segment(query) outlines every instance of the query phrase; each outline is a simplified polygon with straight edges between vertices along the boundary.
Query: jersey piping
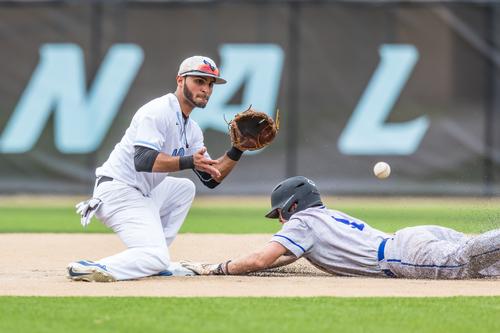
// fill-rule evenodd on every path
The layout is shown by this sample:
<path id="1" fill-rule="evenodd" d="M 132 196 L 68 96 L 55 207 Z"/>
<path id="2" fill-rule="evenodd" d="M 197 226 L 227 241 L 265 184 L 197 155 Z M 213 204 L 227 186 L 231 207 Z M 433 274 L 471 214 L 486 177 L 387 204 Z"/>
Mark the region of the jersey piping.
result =
<path id="1" fill-rule="evenodd" d="M 273 237 L 279 237 L 283 238 L 287 240 L 294 245 L 299 248 L 300 248 L 300 250 L 304 253 L 306 252 L 304 248 L 289 238 L 285 236 L 277 234 L 273 235 Z"/>

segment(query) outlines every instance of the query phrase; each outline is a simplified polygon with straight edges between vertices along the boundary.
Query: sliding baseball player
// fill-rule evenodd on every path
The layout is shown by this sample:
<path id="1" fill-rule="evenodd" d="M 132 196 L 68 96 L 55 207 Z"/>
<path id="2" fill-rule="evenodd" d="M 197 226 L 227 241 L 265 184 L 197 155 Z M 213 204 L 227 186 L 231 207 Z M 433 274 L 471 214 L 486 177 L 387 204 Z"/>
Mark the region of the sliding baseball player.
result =
<path id="1" fill-rule="evenodd" d="M 259 251 L 243 257 L 217 264 L 182 262 L 183 266 L 200 275 L 219 275 L 242 274 L 290 264 L 302 256 L 321 270 L 335 275 L 352 276 L 363 276 L 422 279 L 464 279 L 500 276 L 500 228 L 475 236 L 469 236 L 448 228 L 437 226 L 423 226 L 406 228 L 398 231 L 393 235 L 372 228 L 365 222 L 339 211 L 326 208 L 323 204 L 318 189 L 312 181 L 304 177 L 299 176 L 290 178 L 278 184 L 274 189 L 271 196 L 272 209 L 265 217 L 278 219 L 283 225 L 281 230 L 272 237 L 270 242 Z"/>

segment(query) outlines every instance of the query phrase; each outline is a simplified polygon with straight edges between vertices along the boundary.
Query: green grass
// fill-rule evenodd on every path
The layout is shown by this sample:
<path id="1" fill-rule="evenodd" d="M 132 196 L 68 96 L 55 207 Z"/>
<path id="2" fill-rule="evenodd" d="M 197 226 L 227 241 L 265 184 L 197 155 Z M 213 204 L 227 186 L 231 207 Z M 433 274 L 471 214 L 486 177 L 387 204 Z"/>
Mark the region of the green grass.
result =
<path id="1" fill-rule="evenodd" d="M 68 233 L 83 232 L 84 230 L 79 222 L 79 217 L 75 212 L 73 208 L 59 207 L 50 207 L 46 208 L 42 207 L 31 207 L 0 207 L 0 232 L 6 233 L 21 232 L 53 232 Z M 90 232 L 107 232 L 107 228 L 100 223 L 95 221 L 86 230 Z"/>
<path id="2" fill-rule="evenodd" d="M 48 332 L 52 333 L 65 332 L 191 332 L 215 332 L 219 333 L 234 332 L 301 332 L 384 332 L 455 332 L 500 332 L 498 316 L 500 309 L 500 297 L 410 298 L 141 298 L 93 298 L 17 297 L 0 297 L 0 332 Z"/>
<path id="3" fill-rule="evenodd" d="M 58 207 L 47 208 L 39 207 L 0 207 L 0 232 L 4 233 L 23 232 L 40 232 L 73 233 L 86 232 L 93 233 L 112 232 L 95 219 L 85 230 L 79 223 L 79 217 L 72 208 Z M 279 223 L 266 219 L 262 215 L 264 209 L 252 208 L 209 208 L 193 207 L 190 212 L 180 232 L 205 233 L 271 233 L 279 229 Z"/>
<path id="4" fill-rule="evenodd" d="M 365 221 L 372 226 L 388 233 L 407 226 L 434 224 L 450 227 L 466 233 L 477 233 L 500 227 L 500 205 L 480 205 L 476 203 L 452 202 L 443 203 L 438 201 L 434 203 L 424 202 L 412 202 L 405 204 L 375 204 L 361 200 L 357 202 L 345 204 L 340 203 L 336 208 Z M 274 233 L 281 227 L 276 220 L 270 220 L 262 217 L 269 207 L 262 205 L 244 205 L 231 206 L 227 204 L 216 203 L 212 205 L 193 205 L 180 233 Z M 67 232 L 71 233 L 86 232 L 92 233 L 111 232 L 95 219 L 85 230 L 81 227 L 78 217 L 71 206 L 60 206 L 48 207 L 32 206 L 28 203 L 24 205 L 0 206 L 0 232 L 4 233 L 15 232 Z"/>

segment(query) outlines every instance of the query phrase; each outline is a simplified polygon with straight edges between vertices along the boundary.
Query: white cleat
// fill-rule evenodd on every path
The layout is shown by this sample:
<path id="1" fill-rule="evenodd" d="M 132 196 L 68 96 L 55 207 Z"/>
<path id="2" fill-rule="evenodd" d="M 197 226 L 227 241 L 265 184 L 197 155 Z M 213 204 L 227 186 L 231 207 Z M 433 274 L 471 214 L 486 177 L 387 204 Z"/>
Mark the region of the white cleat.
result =
<path id="1" fill-rule="evenodd" d="M 67 267 L 68 274 L 68 278 L 74 281 L 99 282 L 115 282 L 116 280 L 106 268 L 105 266 L 94 262 L 86 260 L 70 263 Z"/>

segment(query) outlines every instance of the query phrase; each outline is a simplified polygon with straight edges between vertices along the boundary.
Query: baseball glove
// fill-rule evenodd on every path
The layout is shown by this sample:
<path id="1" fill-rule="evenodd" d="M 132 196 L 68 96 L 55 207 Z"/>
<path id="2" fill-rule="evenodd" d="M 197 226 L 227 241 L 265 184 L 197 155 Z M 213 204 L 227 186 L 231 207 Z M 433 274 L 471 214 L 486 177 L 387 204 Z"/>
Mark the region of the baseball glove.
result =
<path id="1" fill-rule="evenodd" d="M 198 275 L 229 275 L 228 270 L 228 265 L 231 260 L 224 263 L 216 264 L 202 263 L 186 261 L 180 261 L 180 264 L 185 268 L 189 270 Z"/>
<path id="2" fill-rule="evenodd" d="M 233 146 L 242 151 L 250 150 L 251 151 L 260 149 L 270 144 L 276 136 L 279 129 L 279 112 L 278 110 L 275 122 L 268 114 L 254 110 L 251 106 L 246 110 L 239 113 L 228 123 L 231 142 Z"/>

